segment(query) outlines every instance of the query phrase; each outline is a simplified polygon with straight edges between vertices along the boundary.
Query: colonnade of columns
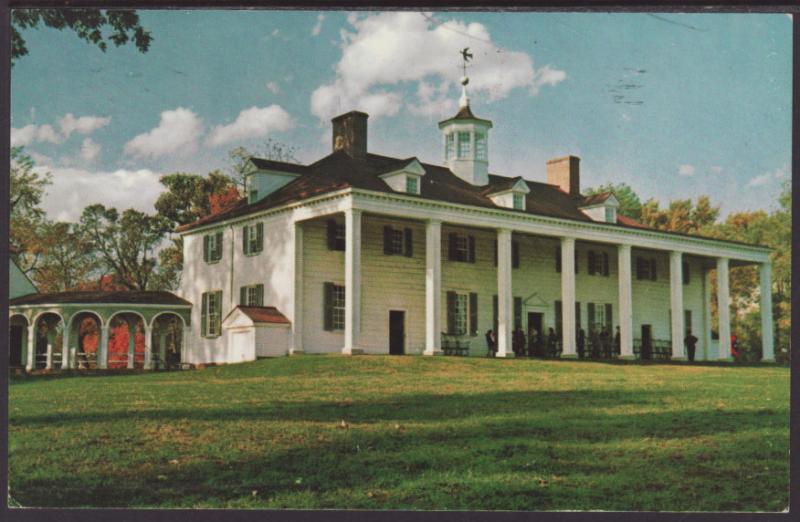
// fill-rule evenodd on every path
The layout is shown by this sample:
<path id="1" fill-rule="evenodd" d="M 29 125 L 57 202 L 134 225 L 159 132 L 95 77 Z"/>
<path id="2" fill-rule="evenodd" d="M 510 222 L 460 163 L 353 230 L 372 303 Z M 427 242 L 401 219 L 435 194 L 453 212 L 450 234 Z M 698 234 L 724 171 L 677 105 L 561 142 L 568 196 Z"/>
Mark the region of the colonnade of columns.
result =
<path id="1" fill-rule="evenodd" d="M 357 209 L 346 209 L 345 217 L 345 321 L 343 354 L 352 354 L 357 349 L 360 324 L 360 306 L 361 286 L 360 273 L 362 212 Z M 424 355 L 441 354 L 441 220 L 427 220 L 425 226 L 425 300 L 426 330 Z M 498 308 L 497 357 L 512 357 L 513 298 L 512 285 L 512 229 L 500 228 L 497 232 L 497 284 Z M 575 274 L 575 237 L 561 237 L 562 357 L 576 357 Z M 629 359 L 634 357 L 633 342 L 632 244 L 618 244 L 618 300 L 620 339 L 620 357 Z M 669 254 L 672 360 L 685 360 L 684 342 L 683 252 L 672 250 Z M 717 298 L 719 305 L 719 340 L 718 360 L 730 359 L 729 261 L 726 257 L 716 259 L 717 285 Z M 763 360 L 774 361 L 770 263 L 764 263 L 760 265 Z M 707 312 L 705 326 L 710 329 L 710 319 Z M 711 304 L 706 299 L 705 308 Z"/>

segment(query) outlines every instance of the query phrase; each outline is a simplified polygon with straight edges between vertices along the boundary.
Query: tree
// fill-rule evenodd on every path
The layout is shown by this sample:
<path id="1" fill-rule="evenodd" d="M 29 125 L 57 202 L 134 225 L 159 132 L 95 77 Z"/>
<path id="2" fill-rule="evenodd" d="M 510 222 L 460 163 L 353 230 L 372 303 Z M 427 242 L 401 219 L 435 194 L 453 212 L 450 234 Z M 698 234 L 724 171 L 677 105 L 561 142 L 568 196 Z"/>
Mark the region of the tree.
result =
<path id="1" fill-rule="evenodd" d="M 641 217 L 642 208 L 642 204 L 639 197 L 630 186 L 625 183 L 608 183 L 600 186 L 587 188 L 585 192 L 589 196 L 606 192 L 612 192 L 620 204 L 618 211 L 619 214 L 633 219 L 638 221 Z"/>
<path id="2" fill-rule="evenodd" d="M 231 163 L 229 170 L 230 175 L 242 195 L 245 195 L 247 174 L 251 167 L 248 160 L 252 157 L 257 157 L 277 161 L 289 163 L 300 163 L 295 156 L 296 150 L 294 147 L 288 146 L 269 137 L 264 143 L 256 147 L 252 152 L 244 147 L 240 146 L 233 149 L 228 152 L 228 156 Z"/>
<path id="3" fill-rule="evenodd" d="M 698 234 L 713 227 L 719 215 L 719 206 L 713 207 L 708 196 L 702 195 L 697 198 L 697 203 L 693 205 L 691 199 L 670 201 L 668 208 L 661 209 L 658 201 L 652 198 L 646 201 L 641 208 L 641 223 L 650 227 L 662 230 L 692 234 Z"/>
<path id="4" fill-rule="evenodd" d="M 41 255 L 39 236 L 45 223 L 44 212 L 40 207 L 41 201 L 47 187 L 51 182 L 51 177 L 49 173 L 40 173 L 35 170 L 35 164 L 31 157 L 25 153 L 23 147 L 13 147 L 11 150 L 9 199 L 10 211 L 10 243 L 12 247 L 11 257 L 25 274 L 30 274 L 35 268 Z"/>
<path id="5" fill-rule="evenodd" d="M 85 208 L 81 216 L 80 225 L 82 231 L 90 242 L 91 247 L 99 257 L 101 262 L 113 276 L 115 281 L 130 290 L 152 290 L 157 279 L 155 251 L 170 228 L 170 222 L 162 216 L 151 216 L 133 209 L 127 209 L 120 215 L 115 208 L 107 208 L 100 204 L 94 204 Z"/>
<path id="6" fill-rule="evenodd" d="M 97 267 L 97 260 L 93 254 L 89 242 L 75 224 L 59 222 L 44 222 L 37 232 L 37 247 L 41 256 L 41 260 L 33 274 L 33 279 L 40 292 L 57 292 L 71 290 L 86 282 L 89 277 Z"/>
<path id="7" fill-rule="evenodd" d="M 37 28 L 41 25 L 59 30 L 69 29 L 75 33 L 79 38 L 97 46 L 101 51 L 105 52 L 109 41 L 118 47 L 132 40 L 138 50 L 143 53 L 147 52 L 152 39 L 151 34 L 140 25 L 138 14 L 134 10 L 98 9 L 13 9 L 11 16 L 12 68 L 16 60 L 28 54 L 26 43 L 22 35 L 22 30 Z"/>

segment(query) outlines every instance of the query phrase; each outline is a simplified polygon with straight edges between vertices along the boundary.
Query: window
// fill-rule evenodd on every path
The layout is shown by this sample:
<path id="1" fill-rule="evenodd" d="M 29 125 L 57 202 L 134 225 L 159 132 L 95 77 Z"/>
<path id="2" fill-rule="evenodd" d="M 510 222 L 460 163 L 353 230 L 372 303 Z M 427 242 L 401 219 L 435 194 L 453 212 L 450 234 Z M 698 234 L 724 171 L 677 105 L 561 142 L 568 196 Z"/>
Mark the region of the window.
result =
<path id="1" fill-rule="evenodd" d="M 328 220 L 327 225 L 327 242 L 329 250 L 345 251 L 345 225 L 338 223 L 334 220 Z"/>
<path id="2" fill-rule="evenodd" d="M 683 284 L 685 285 L 689 285 L 690 283 L 690 267 L 688 262 L 684 261 L 682 264 L 682 274 Z"/>
<path id="3" fill-rule="evenodd" d="M 447 291 L 447 320 L 448 334 L 453 335 L 465 335 L 467 332 L 467 323 L 469 315 L 468 302 L 469 297 L 468 294 L 461 294 L 451 291 Z M 475 325 L 475 330 L 477 334 L 477 325 Z M 477 301 L 477 294 L 474 300 Z"/>
<path id="4" fill-rule="evenodd" d="M 656 258 L 647 258 L 637 257 L 637 280 L 651 280 L 655 281 L 657 278 L 656 270 L 657 270 Z"/>
<path id="5" fill-rule="evenodd" d="M 486 134 L 482 132 L 477 132 L 475 135 L 475 151 L 476 159 L 486 161 L 488 157 L 487 149 L 487 145 Z"/>
<path id="6" fill-rule="evenodd" d="M 249 255 L 260 253 L 263 249 L 263 223 L 255 223 L 257 224 L 244 226 L 242 231 L 243 243 L 243 250 L 244 254 Z"/>
<path id="7" fill-rule="evenodd" d="M 251 203 L 255 202 L 257 200 L 258 192 L 256 189 L 251 189 L 249 192 L 249 197 L 248 202 Z"/>
<path id="8" fill-rule="evenodd" d="M 417 194 L 419 193 L 418 186 L 418 177 L 410 175 L 406 175 L 406 193 Z"/>
<path id="9" fill-rule="evenodd" d="M 613 323 L 612 303 L 587 303 L 588 323 L 589 333 L 595 332 L 593 333 L 600 334 L 604 327 L 610 337 L 613 337 L 614 332 L 612 331 Z"/>
<path id="10" fill-rule="evenodd" d="M 512 268 L 519 268 L 520 264 L 520 254 L 519 243 L 516 241 L 512 241 Z M 495 239 L 494 246 L 494 265 L 498 267 L 498 243 Z"/>
<path id="11" fill-rule="evenodd" d="M 555 252 L 556 264 L 556 272 L 561 273 L 561 246 L 556 246 Z M 574 272 L 578 274 L 578 260 L 579 258 L 577 249 L 574 252 Z"/>
<path id="12" fill-rule="evenodd" d="M 563 339 L 563 316 L 562 301 L 556 299 L 554 308 L 555 322 L 555 330 L 557 335 L 559 339 Z"/>
<path id="13" fill-rule="evenodd" d="M 692 315 L 691 310 L 684 310 L 684 327 L 687 335 L 693 331 L 692 326 Z"/>
<path id="14" fill-rule="evenodd" d="M 208 263 L 213 263 L 219 261 L 222 256 L 222 231 L 207 235 L 205 235 L 203 239 L 204 243 L 203 247 L 204 249 L 204 260 Z"/>
<path id="15" fill-rule="evenodd" d="M 615 211 L 613 207 L 607 206 L 605 208 L 605 221 L 608 223 L 615 223 L 616 221 Z"/>
<path id="16" fill-rule="evenodd" d="M 458 132 L 458 159 L 467 159 L 469 156 L 471 151 L 470 132 Z"/>
<path id="17" fill-rule="evenodd" d="M 203 337 L 218 337 L 221 333 L 221 311 L 222 291 L 207 292 L 202 294 L 201 319 L 201 333 Z"/>
<path id="18" fill-rule="evenodd" d="M 598 275 L 609 276 L 609 255 L 605 252 L 598 252 L 590 250 L 588 253 L 588 271 L 589 275 Z"/>
<path id="19" fill-rule="evenodd" d="M 257 284 L 240 287 L 240 300 L 239 304 L 243 306 L 256 306 L 260 307 L 263 306 L 263 298 L 264 284 Z"/>
<path id="20" fill-rule="evenodd" d="M 513 208 L 517 210 L 523 210 L 524 208 L 524 195 L 520 193 L 513 193 Z"/>
<path id="21" fill-rule="evenodd" d="M 448 133 L 445 137 L 445 156 L 446 160 L 454 158 L 455 154 L 455 133 Z"/>
<path id="22" fill-rule="evenodd" d="M 345 287 L 328 282 L 324 283 L 324 329 L 328 331 L 337 330 L 343 330 L 345 325 Z"/>
<path id="23" fill-rule="evenodd" d="M 384 226 L 384 255 L 403 255 L 407 257 L 413 257 L 413 235 L 412 230 L 408 228 L 402 229 L 395 229 L 390 226 Z"/>
<path id="24" fill-rule="evenodd" d="M 473 236 L 461 236 L 452 232 L 448 237 L 448 260 L 453 261 L 468 262 L 475 263 L 475 240 Z"/>

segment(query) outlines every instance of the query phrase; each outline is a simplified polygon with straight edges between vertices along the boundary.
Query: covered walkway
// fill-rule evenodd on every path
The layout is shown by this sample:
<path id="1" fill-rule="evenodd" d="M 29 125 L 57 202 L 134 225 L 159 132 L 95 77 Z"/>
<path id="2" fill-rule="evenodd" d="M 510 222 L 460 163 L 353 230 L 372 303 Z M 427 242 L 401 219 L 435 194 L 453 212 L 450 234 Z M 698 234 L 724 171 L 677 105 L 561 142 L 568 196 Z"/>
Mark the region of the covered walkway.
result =
<path id="1" fill-rule="evenodd" d="M 191 303 L 165 291 L 80 291 L 43 294 L 32 294 L 10 299 L 10 334 L 9 359 L 11 367 L 24 367 L 28 371 L 39 369 L 163 369 L 180 367 L 183 363 L 190 326 Z"/>

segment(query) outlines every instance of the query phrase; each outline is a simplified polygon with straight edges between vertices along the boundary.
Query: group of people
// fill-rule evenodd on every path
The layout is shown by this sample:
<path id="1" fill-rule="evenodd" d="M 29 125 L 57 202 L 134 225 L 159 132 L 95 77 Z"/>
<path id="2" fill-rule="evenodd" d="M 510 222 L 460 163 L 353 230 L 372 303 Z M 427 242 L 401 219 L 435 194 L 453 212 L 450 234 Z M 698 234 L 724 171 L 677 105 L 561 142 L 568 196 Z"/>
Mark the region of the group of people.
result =
<path id="1" fill-rule="evenodd" d="M 549 328 L 547 336 L 543 336 L 535 329 L 531 329 L 526 337 L 525 333 L 519 326 L 512 332 L 512 348 L 513 352 L 516 357 L 532 356 L 545 357 L 553 357 L 557 356 L 560 350 L 560 340 L 553 328 Z M 497 341 L 495 332 L 490 329 L 485 333 L 487 344 L 487 356 L 492 357 L 496 356 L 497 350 Z"/>
<path id="2" fill-rule="evenodd" d="M 577 331 L 576 348 L 579 359 L 580 358 L 590 357 L 595 359 L 602 358 L 608 359 L 620 354 L 620 331 L 617 325 L 615 334 L 612 340 L 609 330 L 604 325 L 600 330 L 590 329 L 588 346 L 585 332 L 582 328 Z"/>

